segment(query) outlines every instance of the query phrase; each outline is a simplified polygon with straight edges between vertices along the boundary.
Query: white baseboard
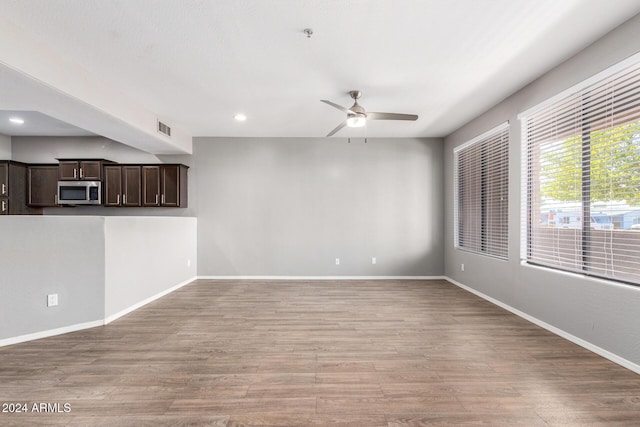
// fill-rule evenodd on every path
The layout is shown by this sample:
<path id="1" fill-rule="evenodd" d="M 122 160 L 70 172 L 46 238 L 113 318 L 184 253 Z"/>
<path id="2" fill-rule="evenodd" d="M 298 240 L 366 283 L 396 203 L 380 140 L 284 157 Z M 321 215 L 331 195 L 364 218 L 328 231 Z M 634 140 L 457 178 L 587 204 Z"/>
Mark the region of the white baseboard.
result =
<path id="1" fill-rule="evenodd" d="M 129 313 L 142 307 L 143 306 L 152 302 L 196 280 L 196 277 L 193 277 L 174 286 L 158 293 L 143 300 L 129 307 L 114 314 L 107 316 L 104 320 L 104 326 L 123 316 Z"/>
<path id="2" fill-rule="evenodd" d="M 446 276 L 445 280 L 498 306 L 520 317 L 545 329 L 580 346 L 605 358 L 636 373 L 640 374 L 640 365 L 639 365 L 613 353 L 598 346 L 573 335 L 565 331 L 547 323 L 483 293 Z"/>
<path id="3" fill-rule="evenodd" d="M 87 322 L 63 327 L 49 330 L 41 331 L 24 335 L 3 339 L 0 340 L 0 347 L 11 345 L 34 340 L 45 338 L 91 328 L 105 325 L 103 320 L 97 320 L 95 321 Z"/>
<path id="4" fill-rule="evenodd" d="M 198 276 L 197 279 L 208 280 L 447 280 L 446 276 Z"/>

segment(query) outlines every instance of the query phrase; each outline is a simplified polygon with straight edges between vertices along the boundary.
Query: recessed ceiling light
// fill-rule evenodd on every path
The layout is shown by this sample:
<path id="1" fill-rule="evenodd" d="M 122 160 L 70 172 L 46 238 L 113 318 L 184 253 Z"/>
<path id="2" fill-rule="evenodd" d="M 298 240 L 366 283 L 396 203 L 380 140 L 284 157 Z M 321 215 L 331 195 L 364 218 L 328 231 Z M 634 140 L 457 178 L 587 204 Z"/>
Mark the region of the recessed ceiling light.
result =
<path id="1" fill-rule="evenodd" d="M 247 118 L 245 114 L 241 113 L 239 113 L 234 116 L 235 120 L 241 122 L 246 121 Z"/>
<path id="2" fill-rule="evenodd" d="M 13 117 L 9 119 L 9 121 L 15 124 L 20 124 L 18 125 L 24 124 L 24 120 L 18 117 Z"/>

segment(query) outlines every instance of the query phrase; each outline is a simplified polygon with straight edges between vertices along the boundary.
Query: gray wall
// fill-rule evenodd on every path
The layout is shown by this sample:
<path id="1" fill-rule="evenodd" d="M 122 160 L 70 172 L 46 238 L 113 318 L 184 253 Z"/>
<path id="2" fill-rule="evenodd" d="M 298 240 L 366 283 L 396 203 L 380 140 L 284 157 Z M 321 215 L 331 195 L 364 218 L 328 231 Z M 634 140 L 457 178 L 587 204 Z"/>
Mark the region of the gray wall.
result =
<path id="1" fill-rule="evenodd" d="M 0 234 L 2 241 L 0 250 L 0 340 L 27 334 L 101 320 L 104 316 L 104 276 L 105 272 L 104 219 L 97 217 L 75 217 L 5 216 L 0 219 Z M 59 306 L 47 308 L 47 294 L 59 294 Z"/>
<path id="2" fill-rule="evenodd" d="M 189 205 L 188 209 L 79 207 L 45 209 L 46 215 L 198 216 L 198 275 L 325 276 L 418 276 L 443 274 L 442 139 L 369 139 L 366 145 L 362 139 L 353 139 L 350 145 L 345 138 L 267 139 L 195 138 L 194 156 L 155 156 L 102 137 L 13 137 L 12 159 L 29 163 L 55 163 L 57 158 L 103 158 L 122 163 L 143 163 L 176 162 L 189 165 Z M 340 258 L 341 266 L 335 266 L 335 258 Z M 378 264 L 370 264 L 375 255 Z"/>
<path id="3" fill-rule="evenodd" d="M 0 345 L 25 335 L 43 333 L 60 328 L 78 328 L 89 322 L 101 323 L 105 318 L 109 321 L 171 289 L 196 277 L 196 256 L 197 218 L 154 217 L 42 216 L 0 216 L 0 234 L 3 243 L 0 248 Z M 59 306 L 47 307 L 47 294 L 59 294 Z"/>
<path id="4" fill-rule="evenodd" d="M 442 139 L 371 139 L 365 144 L 363 139 L 325 138 L 195 138 L 194 143 L 194 167 L 197 185 L 198 241 L 198 274 L 206 276 L 375 276 L 443 275 Z M 372 256 L 377 257 L 377 265 L 370 264 Z M 341 264 L 335 266 L 335 258 L 340 258 Z"/>
<path id="5" fill-rule="evenodd" d="M 128 217 L 105 217 L 104 231 L 105 237 L 105 315 L 107 319 L 125 311 L 145 300 L 167 291 L 177 285 L 193 279 L 197 276 L 197 218 L 153 217 Z"/>
<path id="6" fill-rule="evenodd" d="M 520 229 L 521 129 L 517 114 L 599 72 L 640 50 L 640 15 L 625 24 L 446 138 L 445 153 L 445 268 L 447 276 L 560 329 L 636 364 L 640 364 L 640 302 L 640 288 L 591 279 L 520 264 Z M 510 145 L 509 262 L 470 254 L 454 249 L 453 198 L 453 148 L 490 129 L 506 120 L 510 120 Z M 465 263 L 465 272 L 459 267 Z"/>
<path id="7" fill-rule="evenodd" d="M 190 166 L 192 161 L 192 155 L 178 155 L 174 156 L 162 155 L 153 155 L 100 136 L 90 137 L 23 137 L 12 137 L 11 152 L 13 160 L 29 163 L 57 163 L 57 158 L 101 158 L 120 163 L 180 163 Z M 90 215 L 113 216 L 195 216 L 195 210 L 190 202 L 188 208 L 124 208 L 92 207 L 88 206 L 76 207 L 47 208 L 43 211 L 47 215 Z M 195 182 L 191 182 L 194 174 L 189 171 L 189 195 L 194 194 Z"/>
<path id="8" fill-rule="evenodd" d="M 0 160 L 12 160 L 12 151 L 11 149 L 12 145 L 12 141 L 10 136 L 8 136 L 0 134 Z"/>

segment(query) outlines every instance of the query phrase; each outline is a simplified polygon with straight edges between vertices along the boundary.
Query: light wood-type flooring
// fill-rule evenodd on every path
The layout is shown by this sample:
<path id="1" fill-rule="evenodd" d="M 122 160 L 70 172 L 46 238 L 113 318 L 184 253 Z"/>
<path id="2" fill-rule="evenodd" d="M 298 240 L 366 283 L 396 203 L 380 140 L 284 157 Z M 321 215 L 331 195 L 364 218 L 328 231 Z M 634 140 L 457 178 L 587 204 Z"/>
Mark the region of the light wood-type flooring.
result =
<path id="1" fill-rule="evenodd" d="M 350 426 L 377 427 L 469 425 L 498 426 L 640 426 L 640 376 L 528 322 L 445 281 L 217 281 L 199 280 L 104 327 L 0 348 L 0 402 L 41 403 L 69 403 L 70 413 L 0 414 L 1 426 L 63 425 L 160 426 L 167 425 L 248 426 Z"/>

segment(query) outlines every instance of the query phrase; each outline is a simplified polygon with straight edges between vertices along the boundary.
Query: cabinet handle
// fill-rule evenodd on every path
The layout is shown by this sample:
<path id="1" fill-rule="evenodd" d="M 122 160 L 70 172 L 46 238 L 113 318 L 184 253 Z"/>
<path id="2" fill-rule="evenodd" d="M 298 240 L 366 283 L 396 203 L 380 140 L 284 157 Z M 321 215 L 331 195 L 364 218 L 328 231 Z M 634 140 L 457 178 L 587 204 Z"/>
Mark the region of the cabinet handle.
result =
<path id="1" fill-rule="evenodd" d="M 6 211 L 6 201 L 4 200 L 2 200 L 2 204 L 1 211 L 4 212 Z"/>
<path id="2" fill-rule="evenodd" d="M 155 203 L 157 206 L 158 202 L 158 194 L 156 194 L 155 197 Z"/>
<path id="3" fill-rule="evenodd" d="M 118 193 L 117 198 L 116 204 L 119 205 L 120 205 L 120 193 L 119 195 Z"/>
<path id="4" fill-rule="evenodd" d="M 58 197 L 56 193 L 54 196 L 54 204 L 58 204 Z"/>
<path id="5" fill-rule="evenodd" d="M 162 204 L 165 204 L 165 194 L 162 194 L 161 201 Z"/>
<path id="6" fill-rule="evenodd" d="M 79 169 L 80 173 L 80 177 L 82 180 L 83 176 L 83 169 L 81 168 Z"/>
<path id="7" fill-rule="evenodd" d="M 122 195 L 123 201 L 123 205 L 126 205 L 126 194 L 124 194 Z"/>
<path id="8" fill-rule="evenodd" d="M 73 177 L 74 179 L 77 178 L 77 170 L 75 167 L 73 170 Z"/>
<path id="9" fill-rule="evenodd" d="M 6 194 L 6 184 L 3 183 L 2 186 L 1 194 L 2 192 L 2 194 Z"/>

